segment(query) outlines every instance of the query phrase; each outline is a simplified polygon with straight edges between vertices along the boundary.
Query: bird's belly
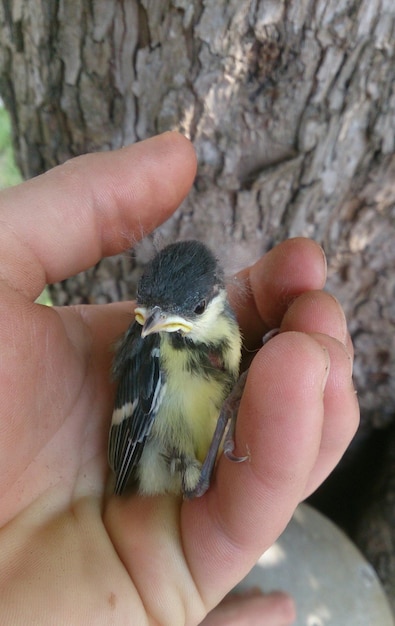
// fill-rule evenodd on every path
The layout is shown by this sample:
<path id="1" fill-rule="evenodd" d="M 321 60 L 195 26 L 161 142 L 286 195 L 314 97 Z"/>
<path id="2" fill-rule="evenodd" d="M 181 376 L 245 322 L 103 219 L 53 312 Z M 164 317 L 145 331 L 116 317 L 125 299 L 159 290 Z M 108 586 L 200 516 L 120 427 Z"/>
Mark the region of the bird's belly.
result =
<path id="1" fill-rule="evenodd" d="M 201 467 L 210 446 L 218 417 L 224 399 L 224 385 L 214 380 L 206 380 L 188 373 L 179 375 L 171 385 L 167 382 L 166 391 L 149 437 L 145 444 L 138 468 L 139 489 L 142 494 L 151 495 L 157 493 L 170 492 L 178 494 L 195 488 L 199 480 Z"/>
<path id="2" fill-rule="evenodd" d="M 152 429 L 152 436 L 163 442 L 169 449 L 170 454 L 173 450 L 186 455 L 195 457 L 198 461 L 203 462 L 209 448 L 221 406 L 224 400 L 224 385 L 213 379 L 205 379 L 190 373 L 182 373 L 175 377 L 171 377 L 171 382 L 166 382 L 166 389 L 159 413 Z"/>
<path id="3" fill-rule="evenodd" d="M 169 342 L 163 342 L 161 348 L 161 364 L 164 374 L 164 387 L 162 391 L 160 405 L 149 436 L 145 444 L 138 468 L 139 488 L 141 493 L 150 494 L 168 492 L 178 493 L 193 490 L 199 480 L 201 465 L 205 459 L 211 443 L 219 414 L 224 401 L 233 381 L 233 375 L 229 370 L 219 369 L 209 363 L 210 368 L 205 369 L 194 355 L 184 349 L 178 350 L 173 349 Z"/>

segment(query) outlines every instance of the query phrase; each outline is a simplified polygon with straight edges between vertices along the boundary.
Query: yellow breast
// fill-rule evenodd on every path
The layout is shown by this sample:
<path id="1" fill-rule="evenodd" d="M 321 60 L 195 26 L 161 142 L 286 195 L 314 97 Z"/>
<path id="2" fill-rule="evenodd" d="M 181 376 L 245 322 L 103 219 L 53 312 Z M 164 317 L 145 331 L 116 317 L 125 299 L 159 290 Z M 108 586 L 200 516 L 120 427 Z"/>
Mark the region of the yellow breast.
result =
<path id="1" fill-rule="evenodd" d="M 153 429 L 152 434 L 162 441 L 170 442 L 174 449 L 189 457 L 196 457 L 199 461 L 203 462 L 211 442 L 221 407 L 234 381 L 237 377 L 240 357 L 240 340 L 232 341 L 232 347 L 227 348 L 223 355 L 226 366 L 226 370 L 218 376 L 205 375 L 205 372 L 190 368 L 190 356 L 187 349 L 176 349 L 172 346 L 170 338 L 165 337 L 161 344 L 161 363 L 164 369 L 166 389 L 163 398 Z M 239 335 L 237 325 L 236 332 L 239 340 Z"/>

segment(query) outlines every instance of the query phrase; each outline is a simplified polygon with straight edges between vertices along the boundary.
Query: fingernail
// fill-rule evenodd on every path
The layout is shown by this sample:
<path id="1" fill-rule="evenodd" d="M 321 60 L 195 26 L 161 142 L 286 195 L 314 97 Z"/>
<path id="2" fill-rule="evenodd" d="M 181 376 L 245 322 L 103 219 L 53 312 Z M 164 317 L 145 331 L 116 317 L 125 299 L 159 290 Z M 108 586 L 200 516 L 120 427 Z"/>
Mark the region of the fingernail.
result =
<path id="1" fill-rule="evenodd" d="M 325 275 L 327 272 L 327 260 L 325 252 L 323 247 L 319 244 L 318 243 L 318 247 L 320 248 L 322 254 L 324 265 L 325 271 Z"/>
<path id="2" fill-rule="evenodd" d="M 326 347 L 322 346 L 323 351 L 325 356 L 326 363 L 325 367 L 324 376 L 322 382 L 322 392 L 324 392 L 330 371 L 330 358 L 329 353 Z"/>

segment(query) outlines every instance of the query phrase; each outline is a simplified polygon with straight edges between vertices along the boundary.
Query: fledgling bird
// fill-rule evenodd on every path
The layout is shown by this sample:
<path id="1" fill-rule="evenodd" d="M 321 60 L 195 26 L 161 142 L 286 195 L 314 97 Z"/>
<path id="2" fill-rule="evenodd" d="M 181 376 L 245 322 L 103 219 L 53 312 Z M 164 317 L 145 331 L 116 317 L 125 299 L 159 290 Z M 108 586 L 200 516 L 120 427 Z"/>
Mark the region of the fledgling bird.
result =
<path id="1" fill-rule="evenodd" d="M 238 378 L 241 349 L 241 337 L 237 322 L 227 298 L 223 272 L 212 252 L 201 242 L 192 240 L 171 244 L 158 253 L 148 265 L 138 284 L 135 320 L 128 329 L 120 344 L 113 363 L 113 377 L 118 382 L 109 440 L 109 463 L 115 475 L 115 494 L 121 494 L 128 485 L 135 484 L 141 494 L 151 495 L 169 492 L 183 495 L 188 498 L 201 495 L 207 489 L 228 418 L 228 409 L 220 411 Z M 232 456 L 230 447 L 228 456 L 237 461 L 245 459 Z"/>

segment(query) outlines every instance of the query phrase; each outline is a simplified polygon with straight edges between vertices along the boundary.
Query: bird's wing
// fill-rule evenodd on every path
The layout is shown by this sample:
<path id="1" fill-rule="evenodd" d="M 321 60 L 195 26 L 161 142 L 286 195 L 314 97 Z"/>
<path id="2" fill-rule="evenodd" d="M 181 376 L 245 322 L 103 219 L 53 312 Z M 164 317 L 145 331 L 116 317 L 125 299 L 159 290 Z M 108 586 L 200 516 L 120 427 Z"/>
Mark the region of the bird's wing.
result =
<path id="1" fill-rule="evenodd" d="M 160 339 L 158 334 L 149 335 L 145 339 L 141 339 L 141 327 L 136 321 L 128 330 L 118 349 L 113 366 L 113 376 L 118 382 L 111 427 L 110 431 L 108 452 L 109 462 L 116 476 L 115 494 L 122 493 L 128 482 L 140 459 L 146 440 L 149 435 L 163 396 L 164 378 L 160 366 Z"/>

